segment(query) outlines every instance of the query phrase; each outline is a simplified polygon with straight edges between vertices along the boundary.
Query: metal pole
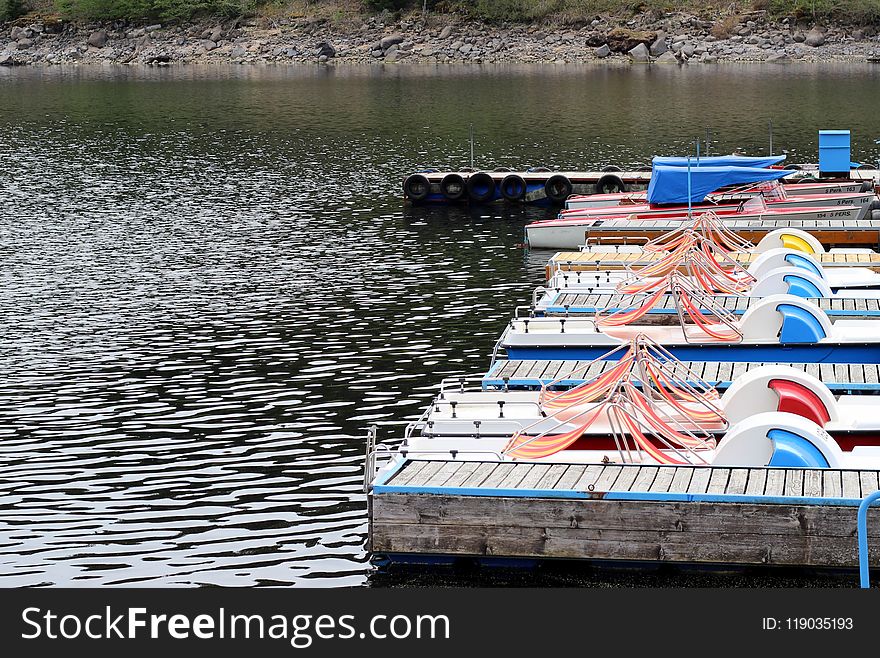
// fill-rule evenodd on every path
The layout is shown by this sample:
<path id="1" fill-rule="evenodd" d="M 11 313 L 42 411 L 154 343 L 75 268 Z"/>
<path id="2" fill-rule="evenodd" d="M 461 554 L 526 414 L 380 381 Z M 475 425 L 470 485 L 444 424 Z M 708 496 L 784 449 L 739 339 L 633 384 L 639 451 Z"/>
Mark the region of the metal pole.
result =
<path id="1" fill-rule="evenodd" d="M 772 119 L 768 122 L 769 124 L 769 155 L 772 156 L 773 154 L 773 130 Z"/>
<path id="2" fill-rule="evenodd" d="M 858 550 L 860 577 L 860 584 L 861 588 L 870 588 L 868 547 L 867 534 L 867 518 L 868 510 L 871 505 L 880 499 L 880 490 L 865 497 L 860 504 L 858 509 L 857 516 Z"/>
<path id="3" fill-rule="evenodd" d="M 687 168 L 688 196 L 688 217 L 690 221 L 692 218 L 692 211 L 691 188 L 691 157 L 688 155 Z"/>
<path id="4" fill-rule="evenodd" d="M 473 125 L 471 122 L 470 127 L 469 135 L 470 149 L 470 167 L 474 169 L 474 136 Z"/>

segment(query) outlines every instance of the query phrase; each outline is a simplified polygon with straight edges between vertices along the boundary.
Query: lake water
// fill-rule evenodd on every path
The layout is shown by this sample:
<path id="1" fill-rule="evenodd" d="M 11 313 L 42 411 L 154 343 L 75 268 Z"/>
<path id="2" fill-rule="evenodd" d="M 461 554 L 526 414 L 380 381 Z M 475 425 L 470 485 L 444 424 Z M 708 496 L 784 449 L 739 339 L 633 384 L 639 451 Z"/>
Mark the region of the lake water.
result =
<path id="1" fill-rule="evenodd" d="M 771 119 L 776 150 L 787 148 L 792 161 L 816 161 L 818 129 L 852 128 L 855 159 L 874 163 L 880 155 L 875 117 L 879 68 L 867 66 L 737 66 L 680 68 L 498 67 L 63 69 L 0 69 L 0 586 L 389 585 L 424 583 L 426 578 L 373 575 L 365 549 L 366 501 L 360 490 L 365 430 L 375 422 L 390 441 L 404 419 L 418 415 L 442 377 L 482 371 L 515 305 L 527 303 L 549 254 L 522 250 L 523 226 L 548 212 L 532 208 L 405 208 L 399 186 L 404 173 L 425 166 L 467 166 L 469 123 L 475 127 L 477 166 L 589 168 L 593 164 L 639 165 L 656 153 L 681 154 L 710 128 L 713 152 L 766 153 Z M 535 584 L 535 576 L 521 574 L 439 577 L 439 583 Z M 574 584 L 614 585 L 617 577 L 587 574 Z M 623 584 L 678 582 L 634 575 Z M 571 583 L 568 576 L 550 576 L 542 582 Z"/>

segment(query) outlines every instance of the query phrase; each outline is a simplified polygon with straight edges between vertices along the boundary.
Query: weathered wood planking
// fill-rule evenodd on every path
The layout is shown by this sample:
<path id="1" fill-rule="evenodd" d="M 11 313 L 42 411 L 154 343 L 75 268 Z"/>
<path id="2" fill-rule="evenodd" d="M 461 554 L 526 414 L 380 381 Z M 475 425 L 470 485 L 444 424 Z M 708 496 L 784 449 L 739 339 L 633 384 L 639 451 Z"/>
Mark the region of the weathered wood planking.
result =
<path id="1" fill-rule="evenodd" d="M 409 461 L 371 497 L 370 545 L 373 552 L 389 554 L 628 560 L 739 565 L 768 564 L 827 567 L 857 566 L 856 507 L 840 497 L 854 501 L 880 488 L 879 471 L 753 468 L 647 466 L 611 464 L 500 463 L 496 462 L 439 461 Z M 880 540 L 880 508 L 870 510 L 869 536 Z M 869 541 L 871 561 L 880 561 L 880 541 Z M 541 495 L 545 492 L 577 493 L 580 497 Z M 724 495 L 750 497 L 724 500 Z M 486 495 L 472 495 L 474 488 Z M 520 489 L 523 496 L 510 495 Z"/>
<path id="2" fill-rule="evenodd" d="M 594 313 L 598 310 L 633 308 L 641 303 L 640 299 L 631 295 L 590 293 L 584 292 L 567 292 L 559 294 L 543 309 L 544 313 L 551 315 Z M 845 311 L 848 318 L 858 318 L 863 314 L 867 317 L 880 313 L 880 299 L 810 298 L 811 302 L 823 310 L 832 313 Z M 763 298 L 718 295 L 713 297 L 714 304 L 733 313 L 741 314 L 759 302 Z M 672 295 L 663 295 L 653 310 L 659 311 L 650 315 L 660 315 L 659 310 L 664 310 L 669 314 L 676 314 L 676 307 Z"/>
<path id="3" fill-rule="evenodd" d="M 736 363 L 688 361 L 680 368 L 679 377 L 686 377 L 687 370 L 708 383 L 726 382 L 752 369 L 766 365 L 782 365 L 797 368 L 814 376 L 833 387 L 846 388 L 846 385 L 867 385 L 880 389 L 880 364 L 816 364 L 769 362 Z M 497 362 L 484 378 L 484 382 L 502 382 L 506 379 L 512 385 L 530 382 L 549 382 L 562 379 L 575 383 L 594 377 L 613 367 L 616 362 L 612 361 L 596 362 L 586 370 L 587 361 L 577 361 L 502 360 Z"/>
<path id="4" fill-rule="evenodd" d="M 855 508 L 812 505 L 775 505 L 712 503 L 671 503 L 648 501 L 574 500 L 385 494 L 374 496 L 371 550 L 377 553 L 613 560 L 626 560 L 747 565 L 767 564 L 824 567 L 855 567 L 858 561 Z M 880 510 L 874 509 L 869 520 L 870 560 L 876 564 L 880 559 Z"/>
<path id="5" fill-rule="evenodd" d="M 662 255 L 652 252 L 559 252 L 549 259 L 546 269 L 548 281 L 556 271 L 585 272 L 594 272 L 598 270 L 610 270 L 648 266 L 659 259 Z M 876 270 L 880 269 L 880 253 L 825 253 L 812 255 L 824 266 L 858 266 Z M 758 255 L 753 253 L 732 254 L 732 257 L 740 264 L 747 267 Z"/>

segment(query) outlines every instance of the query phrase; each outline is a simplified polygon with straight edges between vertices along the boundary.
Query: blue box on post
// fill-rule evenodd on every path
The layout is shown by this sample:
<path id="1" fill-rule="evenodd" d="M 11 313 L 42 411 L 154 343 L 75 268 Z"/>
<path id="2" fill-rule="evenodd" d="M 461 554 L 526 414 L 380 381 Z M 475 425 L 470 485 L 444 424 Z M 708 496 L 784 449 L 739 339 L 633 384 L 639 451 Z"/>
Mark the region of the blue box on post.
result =
<path id="1" fill-rule="evenodd" d="M 821 176 L 849 176 L 851 167 L 850 130 L 819 130 L 819 168 Z"/>

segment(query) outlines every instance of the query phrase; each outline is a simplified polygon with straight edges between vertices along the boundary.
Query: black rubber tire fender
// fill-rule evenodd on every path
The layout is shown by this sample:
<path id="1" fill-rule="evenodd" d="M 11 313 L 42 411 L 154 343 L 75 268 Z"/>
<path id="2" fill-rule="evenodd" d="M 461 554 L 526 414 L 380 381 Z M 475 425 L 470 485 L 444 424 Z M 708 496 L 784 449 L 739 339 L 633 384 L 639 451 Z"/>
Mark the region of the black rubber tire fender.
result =
<path id="1" fill-rule="evenodd" d="M 465 195 L 467 191 L 467 187 L 464 178 L 460 175 L 456 173 L 449 173 L 442 178 L 440 185 L 441 192 L 446 199 L 450 201 L 457 201 L 462 199 Z"/>
<path id="2" fill-rule="evenodd" d="M 600 170 L 603 172 L 619 172 L 623 170 L 619 167 L 615 165 L 607 165 Z"/>
<path id="3" fill-rule="evenodd" d="M 598 194 L 613 193 L 622 193 L 627 191 L 627 186 L 620 177 L 613 174 L 608 174 L 602 177 L 597 181 L 595 191 Z"/>
<path id="4" fill-rule="evenodd" d="M 527 191 L 527 186 L 525 181 L 519 174 L 510 174 L 501 181 L 499 188 L 502 197 L 506 200 L 512 202 L 520 202 L 525 198 Z"/>
<path id="5" fill-rule="evenodd" d="M 428 196 L 430 192 L 430 183 L 426 176 L 419 173 L 408 176 L 404 181 L 403 188 L 405 196 L 411 200 L 416 202 L 425 200 Z"/>
<path id="6" fill-rule="evenodd" d="M 567 198 L 572 194 L 573 187 L 569 179 L 565 176 L 561 174 L 554 174 L 545 181 L 544 190 L 546 195 L 553 203 L 560 204 L 564 203 Z"/>
<path id="7" fill-rule="evenodd" d="M 486 172 L 478 172 L 471 175 L 467 180 L 467 191 L 469 199 L 475 202 L 482 203 L 488 202 L 494 200 L 496 191 L 495 182 L 491 175 Z"/>

